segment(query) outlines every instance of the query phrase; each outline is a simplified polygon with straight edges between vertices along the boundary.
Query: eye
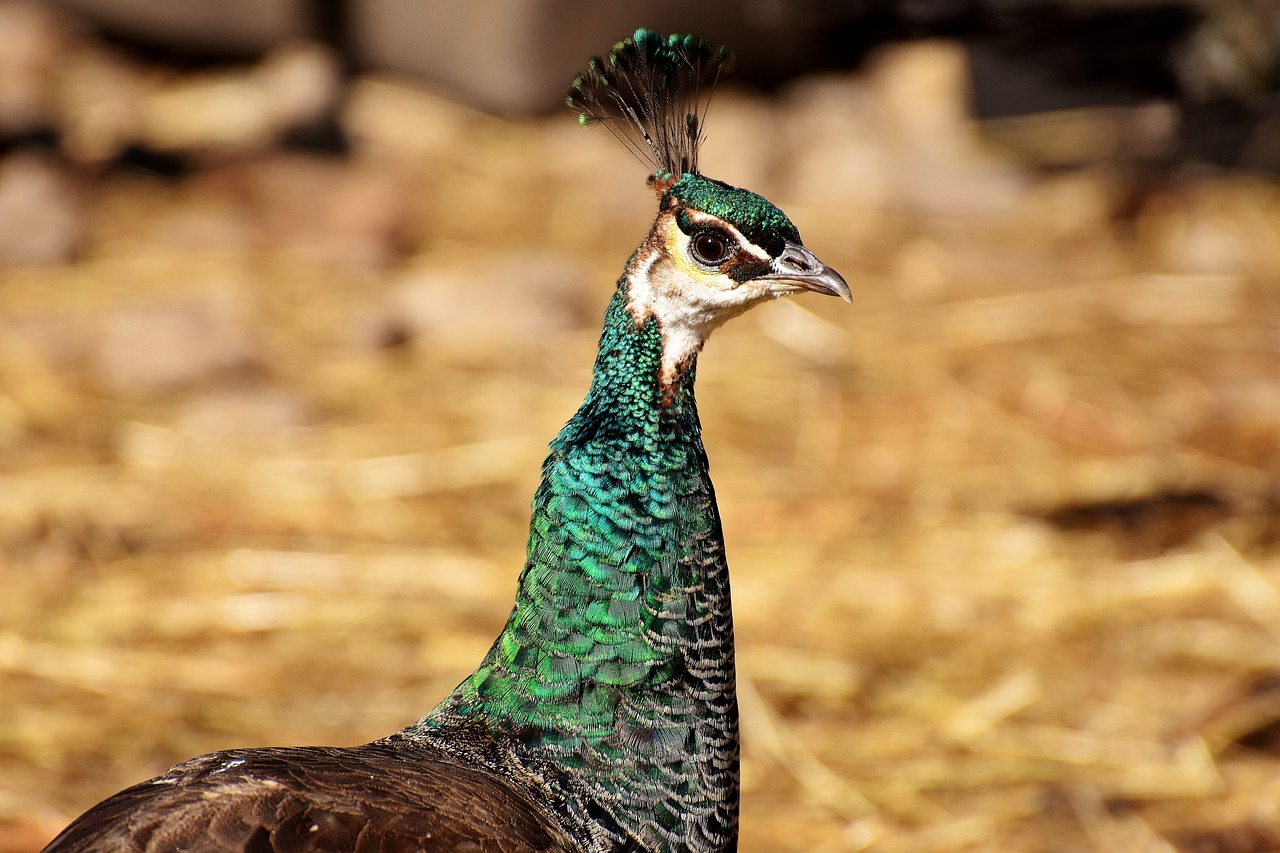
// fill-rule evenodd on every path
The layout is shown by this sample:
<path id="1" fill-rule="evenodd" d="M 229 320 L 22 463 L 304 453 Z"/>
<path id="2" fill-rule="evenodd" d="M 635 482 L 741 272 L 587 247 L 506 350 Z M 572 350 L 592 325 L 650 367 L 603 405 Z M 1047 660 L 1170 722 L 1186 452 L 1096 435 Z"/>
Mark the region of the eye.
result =
<path id="1" fill-rule="evenodd" d="M 712 230 L 706 230 L 695 234 L 691 241 L 691 250 L 695 259 L 705 265 L 716 266 L 726 261 L 732 252 L 733 244 L 731 240 L 721 232 Z"/>

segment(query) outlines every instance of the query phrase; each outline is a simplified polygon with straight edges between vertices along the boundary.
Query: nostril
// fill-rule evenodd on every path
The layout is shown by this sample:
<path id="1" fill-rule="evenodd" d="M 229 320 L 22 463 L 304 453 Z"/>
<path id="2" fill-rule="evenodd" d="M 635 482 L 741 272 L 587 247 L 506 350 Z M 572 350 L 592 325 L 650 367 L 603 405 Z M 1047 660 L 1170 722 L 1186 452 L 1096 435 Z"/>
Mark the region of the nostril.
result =
<path id="1" fill-rule="evenodd" d="M 799 253 L 791 252 L 787 252 L 781 259 L 782 264 L 798 272 L 812 272 L 815 268 L 810 262 L 809 258 Z"/>

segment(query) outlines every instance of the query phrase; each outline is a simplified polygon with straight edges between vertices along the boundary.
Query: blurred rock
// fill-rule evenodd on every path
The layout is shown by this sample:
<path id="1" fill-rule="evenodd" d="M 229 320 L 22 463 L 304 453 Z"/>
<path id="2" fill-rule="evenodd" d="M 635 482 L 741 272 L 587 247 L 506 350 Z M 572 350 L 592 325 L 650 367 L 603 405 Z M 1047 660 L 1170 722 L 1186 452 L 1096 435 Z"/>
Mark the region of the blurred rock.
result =
<path id="1" fill-rule="evenodd" d="M 944 217 L 998 216 L 1010 214 L 1027 186 L 1027 179 L 1015 166 L 985 150 L 968 113 L 965 53 L 958 43 L 936 41 L 894 46 L 875 57 L 865 78 L 814 78 L 798 82 L 790 91 L 791 112 L 786 125 L 790 150 L 805 152 L 787 163 L 794 181 L 788 197 L 859 205 L 902 205 L 925 215 Z"/>
<path id="2" fill-rule="evenodd" d="M 225 283 L 200 292 L 176 296 L 153 297 L 113 311 L 105 318 L 91 366 L 103 385 L 112 392 L 128 396 L 149 396 L 184 389 L 236 370 L 249 367 L 258 360 L 258 347 L 253 335 L 254 313 L 246 294 Z"/>
<path id="3" fill-rule="evenodd" d="M 0 2 L 0 137 L 12 137 L 47 129 L 53 124 L 52 106 L 54 102 L 53 89 L 59 62 L 66 52 L 66 34 L 57 17 L 47 8 L 32 2 Z"/>
<path id="4" fill-rule="evenodd" d="M 885 141 L 893 158 L 896 178 L 908 201 L 921 212 L 957 216 L 1004 214 L 1010 212 L 1026 187 L 1026 178 L 1015 167 L 983 148 L 970 115 L 966 51 L 957 43 L 936 41 L 910 44 L 883 51 L 872 63 L 868 82 L 884 119 Z"/>
<path id="5" fill-rule="evenodd" d="M 308 34 L 309 6 L 307 0 L 185 0 L 179 3 L 157 2 L 153 0 L 55 0 L 59 5 L 87 16 L 108 31 L 127 36 L 155 45 L 184 48 L 208 55 L 261 51 L 284 39 Z"/>
<path id="6" fill-rule="evenodd" d="M 407 161 L 428 161 L 456 155 L 472 125 L 477 122 L 486 121 L 486 117 L 441 96 L 411 85 L 407 82 L 370 76 L 362 76 L 353 80 L 341 109 L 341 120 L 344 131 L 357 149 L 375 158 L 393 157 Z"/>
<path id="7" fill-rule="evenodd" d="M 277 141 L 291 128 L 317 121 L 334 107 L 340 91 L 341 78 L 337 62 L 329 50 L 313 42 L 286 42 L 272 49 L 256 66 L 213 73 L 180 77 L 155 91 L 145 100 L 139 142 L 163 150 L 200 150 L 206 148 L 258 148 Z"/>
<path id="8" fill-rule="evenodd" d="M 748 96 L 738 88 L 727 86 L 713 97 L 708 119 L 710 130 L 698 156 L 704 170 L 733 185 L 752 188 L 767 197 L 774 197 L 779 170 L 777 166 L 786 140 L 785 123 L 778 120 L 777 104 L 767 99 Z M 579 128 L 566 124 L 559 129 L 565 137 L 571 132 L 580 139 L 584 137 Z M 826 143 L 829 137 L 815 133 L 813 141 Z"/>
<path id="9" fill-rule="evenodd" d="M 84 205 L 80 188 L 68 173 L 53 157 L 37 153 L 16 153 L 0 161 L 0 266 L 23 266 L 68 262 L 76 253 L 85 234 Z"/>
<path id="10" fill-rule="evenodd" d="M 361 332 L 366 344 L 384 346 L 410 341 L 419 346 L 460 357 L 479 352 L 491 359 L 494 350 L 504 348 L 540 348 L 557 332 L 584 327 L 586 320 L 580 299 L 587 290 L 588 271 L 574 258 L 560 253 L 523 251 L 486 256 L 476 263 L 457 261 L 408 271 L 396 281 L 384 304 L 376 310 Z"/>
<path id="11" fill-rule="evenodd" d="M 570 79 L 580 71 L 587 56 L 602 54 L 641 24 L 666 32 L 692 32 L 735 49 L 744 72 L 775 79 L 786 71 L 810 65 L 824 25 L 823 4 L 809 0 L 737 3 L 726 0 L 688 4 L 671 0 L 642 0 L 625 5 L 564 0 L 478 0 L 465 4 L 423 3 L 418 0 L 363 0 L 350 6 L 353 57 L 362 65 L 421 75 L 474 106 L 504 114 L 528 114 L 560 107 Z"/>
<path id="12" fill-rule="evenodd" d="M 239 65 L 212 71 L 179 74 L 167 69 L 158 70 L 121 54 L 98 47 L 72 53 L 60 74 L 57 122 L 62 133 L 64 150 L 77 161 L 96 163 L 112 159 L 131 147 L 166 153 L 240 152 L 276 144 L 292 132 L 324 122 L 333 114 L 342 91 L 342 73 L 331 49 L 314 42 L 296 40 L 279 43 L 254 65 Z"/>
<path id="13" fill-rule="evenodd" d="M 601 53 L 641 23 L 666 32 L 694 32 L 736 48 L 747 76 L 776 80 L 828 56 L 821 31 L 830 21 L 819 1 L 733 3 L 726 0 L 693 4 L 662 0 L 644 0 L 625 7 L 574 0 L 479 0 L 466 4 L 424 3 L 413 0 L 365 0 L 344 4 L 311 3 L 306 0 L 270 0 L 266 2 L 194 0 L 178 4 L 149 0 L 51 0 L 91 21 L 107 33 L 198 58 L 242 58 L 292 38 L 323 38 L 347 52 L 346 58 L 359 66 L 420 75 L 472 105 L 502 113 L 531 114 L 560 105 L 568 83 L 588 55 Z"/>
<path id="14" fill-rule="evenodd" d="M 111 51 L 95 48 L 74 53 L 66 59 L 60 74 L 58 116 L 62 150 L 76 162 L 94 164 L 108 161 L 139 141 L 144 120 L 146 99 L 158 84 L 158 76 L 138 62 Z"/>
<path id="15" fill-rule="evenodd" d="M 235 168 L 225 178 L 236 184 L 261 231 L 260 238 L 267 246 L 300 253 L 316 260 L 341 263 L 359 267 L 383 267 L 402 254 L 406 246 L 410 205 L 406 183 L 400 175 L 367 163 L 352 163 L 332 158 L 305 155 L 281 154 Z"/>
<path id="16" fill-rule="evenodd" d="M 266 99 L 271 105 L 276 124 L 284 129 L 312 124 L 321 120 L 334 110 L 341 95 L 344 83 L 340 62 L 333 50 L 318 42 L 298 39 L 287 41 L 273 47 L 255 68 L 255 74 L 266 93 Z"/>
<path id="17" fill-rule="evenodd" d="M 796 82 L 787 93 L 788 119 L 782 126 L 786 139 L 782 151 L 803 151 L 804 155 L 783 160 L 790 179 L 786 197 L 858 207 L 884 208 L 896 193 L 897 184 L 893 153 L 883 133 L 883 119 L 861 78 L 849 76 L 811 78 Z"/>

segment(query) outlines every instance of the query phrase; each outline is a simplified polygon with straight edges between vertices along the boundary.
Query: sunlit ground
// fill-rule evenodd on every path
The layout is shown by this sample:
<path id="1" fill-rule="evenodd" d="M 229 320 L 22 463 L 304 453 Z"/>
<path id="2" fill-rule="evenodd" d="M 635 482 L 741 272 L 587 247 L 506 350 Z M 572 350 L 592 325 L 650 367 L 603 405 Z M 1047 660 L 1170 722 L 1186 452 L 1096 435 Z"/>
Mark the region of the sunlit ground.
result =
<path id="1" fill-rule="evenodd" d="M 1280 847 L 1280 189 L 1263 179 L 1197 167 L 1145 176 L 1089 149 L 1075 168 L 1040 173 L 986 142 L 965 116 L 957 53 L 942 45 L 889 53 L 864 74 L 802 81 L 773 97 L 723 90 L 709 120 L 705 172 L 763 192 L 790 213 L 810 247 L 851 281 L 854 305 L 809 295 L 763 308 L 717 333 L 699 364 L 699 400 L 734 572 L 744 746 L 743 851 L 1262 851 Z M 4 168 L 50 171 L 84 224 L 78 260 L 9 267 L 0 285 L 0 851 L 34 850 L 88 805 L 185 757 L 230 746 L 361 743 L 402 727 L 432 707 L 481 657 L 506 616 L 522 559 L 528 505 L 545 445 L 585 392 L 600 317 L 616 277 L 655 209 L 642 172 L 603 132 L 583 133 L 568 114 L 522 124 L 489 119 L 391 80 L 356 80 L 341 117 L 355 148 L 347 159 L 313 157 L 245 139 L 184 148 L 198 169 L 175 180 L 126 170 L 68 172 L 31 154 Z M 1111 113 L 1071 117 L 1106 142 Z M 1025 132 L 1060 134 L 1051 120 Z"/>

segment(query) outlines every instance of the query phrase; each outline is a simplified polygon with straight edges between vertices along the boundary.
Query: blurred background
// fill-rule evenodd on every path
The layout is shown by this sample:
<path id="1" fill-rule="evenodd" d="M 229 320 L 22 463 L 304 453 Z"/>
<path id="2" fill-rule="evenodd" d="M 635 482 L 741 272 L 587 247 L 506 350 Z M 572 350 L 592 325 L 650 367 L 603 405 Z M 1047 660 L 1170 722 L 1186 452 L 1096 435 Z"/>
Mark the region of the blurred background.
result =
<path id="1" fill-rule="evenodd" d="M 851 281 L 854 306 L 809 296 L 765 306 L 717 333 L 701 360 L 699 396 L 734 575 L 744 734 L 743 851 L 1156 851 L 1242 853 L 1280 850 L 1280 5 L 1270 0 L 832 0 L 606 4 L 569 0 L 353 0 L 4 2 L 0 27 L 0 852 L 34 851 L 89 804 L 192 755 L 232 746 L 361 743 L 400 728 L 431 708 L 481 657 L 508 614 L 542 453 L 585 392 L 604 303 L 655 209 L 642 169 L 604 132 L 583 132 L 561 102 L 572 74 L 638 25 L 698 32 L 735 48 L 741 73 L 716 93 L 702 162 L 707 174 L 762 192 L 789 213 L 814 251 Z"/>

